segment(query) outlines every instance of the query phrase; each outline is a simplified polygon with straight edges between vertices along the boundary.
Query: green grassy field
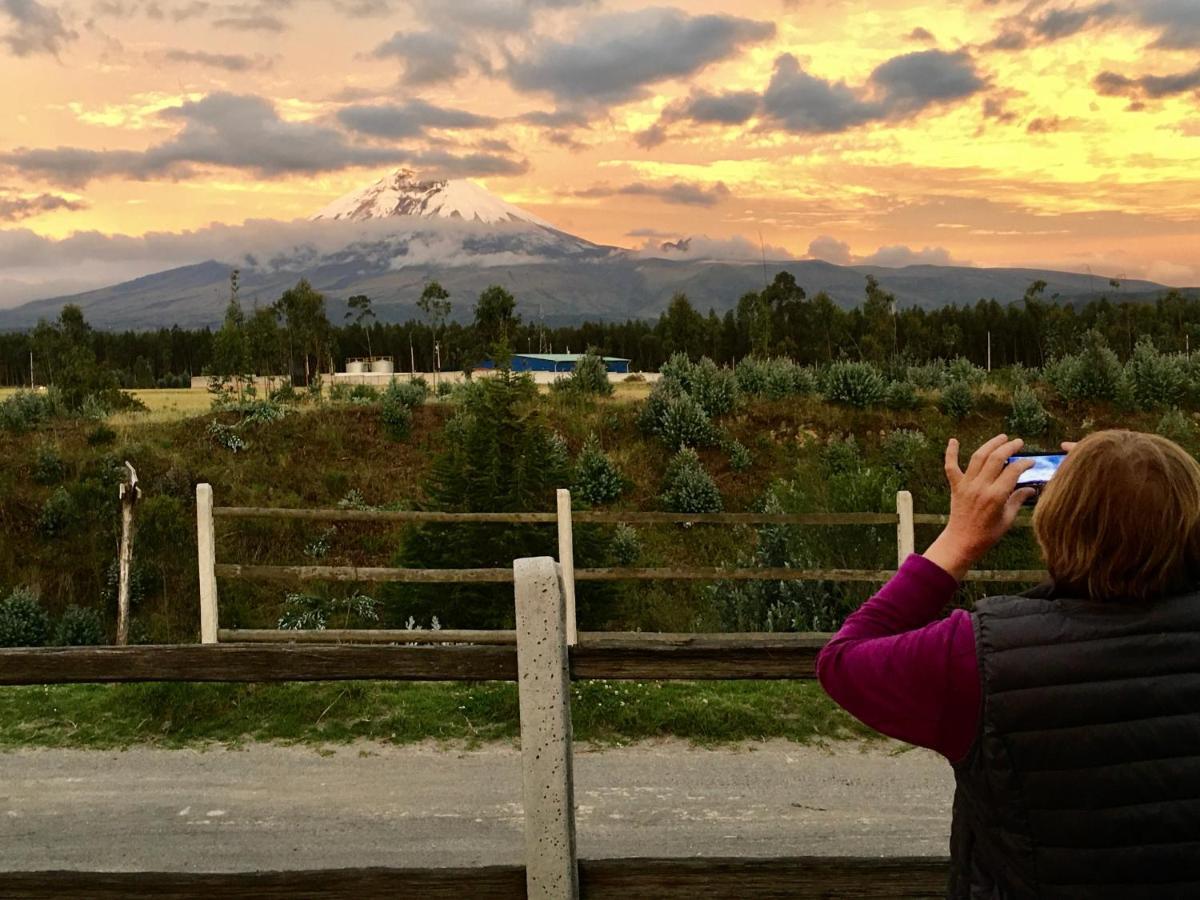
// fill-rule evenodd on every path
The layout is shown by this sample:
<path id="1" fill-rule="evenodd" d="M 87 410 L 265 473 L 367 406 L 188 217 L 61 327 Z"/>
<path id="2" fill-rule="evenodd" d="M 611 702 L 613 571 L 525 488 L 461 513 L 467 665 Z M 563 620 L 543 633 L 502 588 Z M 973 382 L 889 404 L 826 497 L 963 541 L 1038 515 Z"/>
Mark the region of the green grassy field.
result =
<path id="1" fill-rule="evenodd" d="M 404 684 L 372 682 L 255 685 L 175 684 L 38 686 L 0 689 L 0 750 L 24 747 L 117 748 L 138 744 L 175 747 L 267 741 L 322 745 L 368 740 L 405 744 L 431 739 L 457 744 L 515 740 L 519 733 L 516 685 L 505 683 Z M 578 681 L 571 688 L 575 739 L 595 744 L 618 744 L 670 735 L 705 745 L 774 738 L 803 742 L 870 736 L 871 732 L 838 709 L 814 682 L 646 682 Z"/>

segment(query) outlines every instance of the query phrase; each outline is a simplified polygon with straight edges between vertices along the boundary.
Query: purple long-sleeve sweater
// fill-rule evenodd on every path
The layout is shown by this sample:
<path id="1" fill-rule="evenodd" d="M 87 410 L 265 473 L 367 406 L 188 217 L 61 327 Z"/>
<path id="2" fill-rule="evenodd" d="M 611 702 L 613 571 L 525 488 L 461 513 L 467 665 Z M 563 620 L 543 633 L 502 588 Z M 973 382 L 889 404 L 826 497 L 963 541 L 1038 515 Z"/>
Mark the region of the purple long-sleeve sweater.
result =
<path id="1" fill-rule="evenodd" d="M 837 703 L 866 724 L 891 737 L 935 750 L 955 763 L 965 757 L 975 739 L 979 722 L 981 694 L 974 635 L 969 613 L 957 609 L 945 618 L 938 618 L 958 587 L 954 577 L 922 556 L 910 555 L 893 578 L 871 599 L 850 616 L 817 658 L 817 675 L 824 689 Z"/>

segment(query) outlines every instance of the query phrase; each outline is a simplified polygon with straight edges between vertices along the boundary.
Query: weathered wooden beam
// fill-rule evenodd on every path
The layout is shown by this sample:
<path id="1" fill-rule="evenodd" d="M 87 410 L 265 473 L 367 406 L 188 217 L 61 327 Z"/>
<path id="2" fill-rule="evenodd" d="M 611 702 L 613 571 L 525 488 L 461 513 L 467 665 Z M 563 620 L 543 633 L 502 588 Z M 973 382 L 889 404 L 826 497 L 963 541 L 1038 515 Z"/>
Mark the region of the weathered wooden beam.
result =
<path id="1" fill-rule="evenodd" d="M 259 581 L 321 581 L 389 583 L 512 583 L 512 568 L 452 569 L 427 569 L 383 567 L 268 565 L 217 564 L 215 568 L 216 576 Z"/>
<path id="2" fill-rule="evenodd" d="M 575 570 L 575 581 L 606 582 L 628 580 L 677 581 L 824 581 L 884 583 L 895 574 L 895 570 L 841 569 L 798 569 L 783 567 L 742 568 L 699 567 L 644 568 L 588 568 Z"/>
<path id="3" fill-rule="evenodd" d="M 450 681 L 465 680 L 516 680 L 516 648 L 495 646 L 314 646 L 213 644 L 209 645 L 0 649 L 0 685 L 168 681 L 191 682 L 258 682 L 358 680 Z"/>
<path id="4" fill-rule="evenodd" d="M 832 526 L 853 525 L 895 525 L 898 517 L 893 513 L 800 513 L 796 514 L 776 513 L 742 513 L 726 512 L 720 513 L 686 514 L 667 512 L 617 511 L 606 510 L 602 511 L 577 511 L 572 515 L 577 523 L 598 524 L 602 523 L 653 524 L 784 525 Z"/>
<path id="5" fill-rule="evenodd" d="M 943 897 L 950 868 L 945 858 L 909 857 L 881 858 L 833 857 L 793 858 L 701 858 L 667 859 L 643 858 L 584 860 L 579 861 L 581 896 L 587 900 L 630 900 L 649 896 L 661 900 L 782 900 L 813 900 L 832 897 L 865 900 Z M 324 900 L 372 900 L 376 898 L 419 897 L 423 900 L 458 900 L 463 897 L 484 900 L 519 900 L 526 897 L 524 866 L 506 865 L 468 868 L 407 869 L 366 868 L 301 870 L 288 872 L 214 873 L 19 871 L 0 874 L 0 898 L 58 898 L 66 896 L 105 900 L 135 896 L 151 896 L 168 900 L 209 896 L 238 900 L 303 897 Z"/>
<path id="6" fill-rule="evenodd" d="M 913 515 L 913 520 L 915 524 L 924 525 L 944 525 L 948 523 L 950 517 L 946 514 L 921 513 Z M 1027 514 L 1020 514 L 1014 522 L 1014 527 L 1023 528 L 1032 526 L 1032 516 Z"/>
<path id="7" fill-rule="evenodd" d="M 243 643 L 302 644 L 336 644 L 347 643 L 370 644 L 445 644 L 516 645 L 516 635 L 513 630 L 467 630 L 345 629 L 303 630 L 269 629 L 220 629 L 218 635 L 221 642 Z"/>
<path id="8" fill-rule="evenodd" d="M 584 633 L 571 653 L 571 675 L 578 679 L 598 678 L 636 680 L 794 679 L 815 677 L 815 657 L 830 636 L 817 634 L 662 634 Z"/>

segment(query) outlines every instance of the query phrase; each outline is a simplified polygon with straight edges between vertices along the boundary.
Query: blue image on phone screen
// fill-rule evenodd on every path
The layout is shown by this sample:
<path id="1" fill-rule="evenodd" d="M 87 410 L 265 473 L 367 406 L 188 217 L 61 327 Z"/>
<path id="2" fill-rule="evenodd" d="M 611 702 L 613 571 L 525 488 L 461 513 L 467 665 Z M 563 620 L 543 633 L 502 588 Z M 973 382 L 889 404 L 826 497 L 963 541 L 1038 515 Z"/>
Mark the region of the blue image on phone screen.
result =
<path id="1" fill-rule="evenodd" d="M 1040 485 L 1049 482 L 1065 458 L 1067 454 L 1050 454 L 1048 455 L 1026 456 L 1015 456 L 1008 459 L 1009 464 L 1024 460 L 1034 459 L 1034 465 L 1019 476 L 1017 486 Z"/>

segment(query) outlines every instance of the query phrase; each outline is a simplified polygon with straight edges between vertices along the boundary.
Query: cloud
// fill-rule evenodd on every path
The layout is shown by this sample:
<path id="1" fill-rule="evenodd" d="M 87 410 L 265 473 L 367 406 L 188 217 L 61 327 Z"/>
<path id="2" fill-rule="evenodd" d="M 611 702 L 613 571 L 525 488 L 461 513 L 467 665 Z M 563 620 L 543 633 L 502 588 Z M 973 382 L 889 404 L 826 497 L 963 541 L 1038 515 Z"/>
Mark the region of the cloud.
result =
<path id="1" fill-rule="evenodd" d="M 511 85 L 521 92 L 547 93 L 562 101 L 622 102 L 644 96 L 648 86 L 665 80 L 694 75 L 713 63 L 729 57 L 746 45 L 764 40 L 776 34 L 774 24 L 726 15 L 689 16 L 677 9 L 653 8 L 635 11 L 609 14 L 589 20 L 570 40 L 563 41 L 542 37 L 533 39 L 527 55 L 510 59 L 504 73 Z"/>
<path id="2" fill-rule="evenodd" d="M 1157 33 L 1148 47 L 1155 49 L 1200 49 L 1200 4 L 1192 0 L 1105 0 L 1083 5 L 1075 3 L 1047 8 L 1046 2 L 1028 3 L 1023 10 L 1005 19 L 1001 32 L 991 41 L 984 45 L 986 49 L 1019 50 L 1031 44 L 1048 43 L 1070 38 L 1092 29 L 1120 24 L 1126 24 Z"/>
<path id="3" fill-rule="evenodd" d="M 413 100 L 401 105 L 371 105 L 349 106 L 338 111 L 337 118 L 340 124 L 351 130 L 378 137 L 391 138 L 408 138 L 423 135 L 427 129 L 476 129 L 494 126 L 498 120 L 492 117 L 479 115 L 462 110 L 434 106 L 422 100 Z"/>
<path id="4" fill-rule="evenodd" d="M 939 266 L 958 265 L 967 265 L 964 263 L 955 261 L 945 247 L 925 247 L 919 251 L 904 245 L 882 246 L 872 254 L 856 259 L 857 263 L 862 265 L 897 268 L 913 265 L 935 265 Z"/>
<path id="5" fill-rule="evenodd" d="M 272 67 L 272 60 L 261 56 L 249 56 L 241 54 L 212 53 L 204 51 L 196 51 L 180 49 L 169 49 L 163 54 L 163 58 L 170 62 L 193 64 L 237 73 L 266 70 Z"/>
<path id="6" fill-rule="evenodd" d="M 1036 117 L 1029 122 L 1026 127 L 1026 132 L 1032 134 L 1048 134 L 1066 130 L 1073 125 L 1078 124 L 1076 119 L 1055 116 Z"/>
<path id="7" fill-rule="evenodd" d="M 421 168 L 424 175 L 431 177 L 458 178 L 519 175 L 527 172 L 530 167 L 527 160 L 516 160 L 505 156 L 487 153 L 471 153 L 457 155 L 441 151 L 412 152 L 406 156 L 406 161 Z"/>
<path id="8" fill-rule="evenodd" d="M 53 194 L 44 193 L 36 196 L 0 195 L 0 221 L 13 222 L 51 212 L 61 210 L 76 211 L 88 208 L 85 203 Z"/>
<path id="9" fill-rule="evenodd" d="M 662 239 L 677 239 L 679 234 L 672 232 L 667 232 L 652 228 L 636 228 L 626 232 L 626 236 L 633 237 L 653 238 Z"/>
<path id="10" fill-rule="evenodd" d="M 217 28 L 241 31 L 255 31 L 277 33 L 281 33 L 286 30 L 287 26 L 280 18 L 267 14 L 254 14 L 250 15 L 223 17 L 212 22 L 213 26 Z"/>
<path id="11" fill-rule="evenodd" d="M 849 244 L 828 235 L 822 235 L 810 242 L 807 253 L 810 257 L 838 265 L 850 265 L 852 261 L 852 256 Z"/>
<path id="12" fill-rule="evenodd" d="M 843 81 L 833 82 L 811 75 L 803 70 L 795 56 L 786 53 L 777 58 L 773 75 L 763 98 L 763 111 L 773 123 L 793 133 L 831 133 L 843 131 L 873 121 L 910 118 L 928 108 L 971 97 L 986 86 L 966 51 L 951 52 L 928 50 L 897 56 L 879 65 L 861 87 L 852 87 Z"/>
<path id="13" fill-rule="evenodd" d="M 936 39 L 935 35 L 924 27 L 916 27 L 911 32 L 906 35 L 906 39 L 913 41 L 917 41 L 931 43 L 936 43 Z"/>
<path id="14" fill-rule="evenodd" d="M 29 177 L 39 177 L 59 184 L 82 185 L 93 179 L 114 176 L 138 179 L 189 177 L 195 165 L 238 168 L 266 178 L 296 173 L 314 173 L 351 167 L 397 163 L 412 158 L 412 153 L 395 148 L 367 146 L 349 141 L 343 132 L 321 124 L 282 120 L 271 102 L 258 96 L 213 93 L 197 101 L 189 101 L 158 113 L 162 119 L 183 125 L 174 137 L 141 151 L 121 150 L 97 150 L 69 147 L 38 149 L 21 148 L 0 154 L 0 163 Z"/>
<path id="15" fill-rule="evenodd" d="M 656 198 L 668 203 L 701 206 L 713 206 L 731 197 L 731 192 L 722 181 L 708 187 L 691 182 L 677 181 L 663 184 L 651 184 L 640 182 L 619 186 L 600 185 L 574 192 L 575 196 L 589 198 L 621 196 L 644 196 Z"/>
<path id="16" fill-rule="evenodd" d="M 764 254 L 768 260 L 790 260 L 796 258 L 786 248 L 762 244 L 739 235 L 723 239 L 710 237 L 706 235 L 695 235 L 678 241 L 662 242 L 650 239 L 634 252 L 640 257 L 688 260 L 709 259 L 731 261 L 760 261 Z"/>
<path id="17" fill-rule="evenodd" d="M 668 136 L 668 125 L 682 121 L 705 125 L 712 124 L 732 126 L 744 124 L 758 112 L 762 102 L 759 94 L 753 91 L 744 91 L 713 93 L 694 89 L 688 96 L 672 103 L 665 107 L 656 123 L 634 136 L 635 143 L 645 148 L 652 148 L 664 142 Z"/>
<path id="18" fill-rule="evenodd" d="M 1118 72 L 1106 71 L 1100 73 L 1092 83 L 1099 93 L 1109 96 L 1122 96 L 1155 99 L 1200 90 L 1200 65 L 1188 71 L 1167 75 L 1147 75 L 1132 79 Z"/>
<path id="19" fill-rule="evenodd" d="M 460 28 L 472 31 L 482 30 L 497 31 L 522 31 L 531 26 L 537 14 L 560 9 L 580 8 L 597 5 L 598 0 L 452 0 L 415 0 L 413 8 L 418 17 L 437 28 Z"/>
<path id="20" fill-rule="evenodd" d="M 42 53 L 57 56 L 66 44 L 78 37 L 76 32 L 66 27 L 58 11 L 35 0 L 0 0 L 0 17 L 11 19 L 12 27 L 2 40 L 12 54 L 18 57 L 26 57 Z"/>
<path id="21" fill-rule="evenodd" d="M 372 56 L 379 59 L 394 58 L 401 60 L 404 66 L 403 80 L 410 85 L 427 85 L 453 81 L 467 72 L 468 62 L 459 39 L 445 33 L 432 30 L 413 32 L 396 32 L 391 38 L 377 46 L 372 52 Z"/>

